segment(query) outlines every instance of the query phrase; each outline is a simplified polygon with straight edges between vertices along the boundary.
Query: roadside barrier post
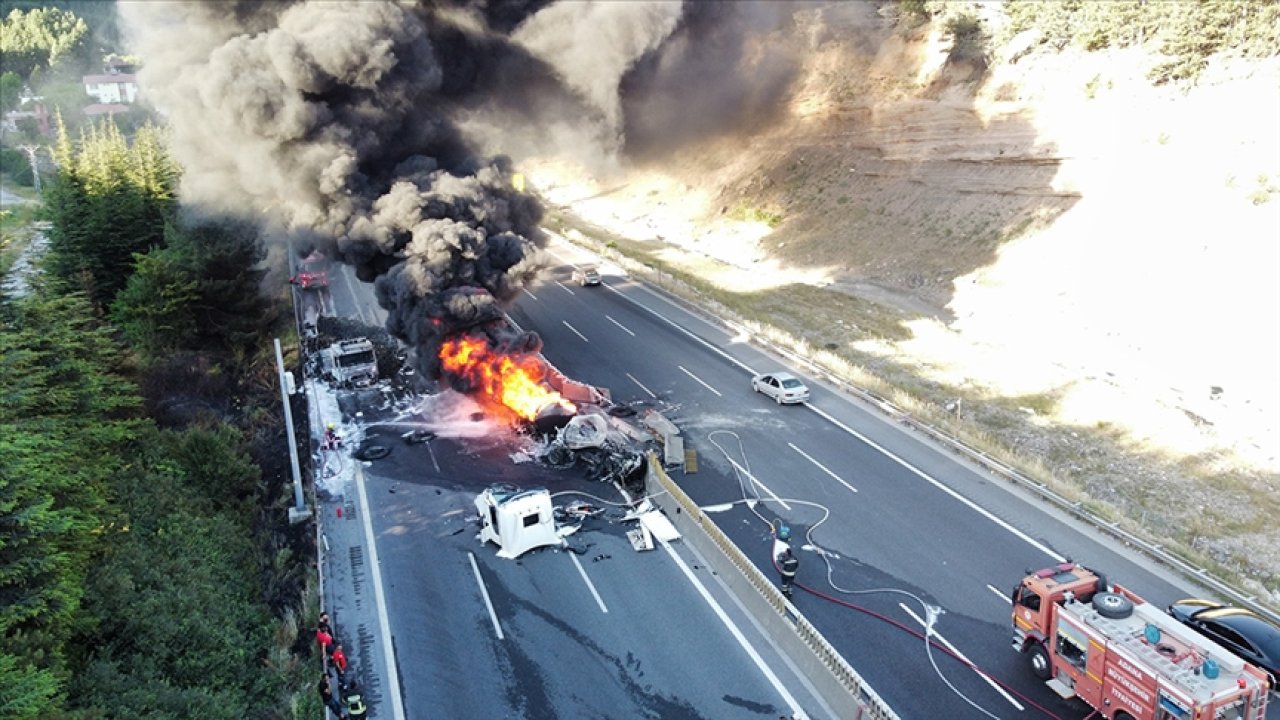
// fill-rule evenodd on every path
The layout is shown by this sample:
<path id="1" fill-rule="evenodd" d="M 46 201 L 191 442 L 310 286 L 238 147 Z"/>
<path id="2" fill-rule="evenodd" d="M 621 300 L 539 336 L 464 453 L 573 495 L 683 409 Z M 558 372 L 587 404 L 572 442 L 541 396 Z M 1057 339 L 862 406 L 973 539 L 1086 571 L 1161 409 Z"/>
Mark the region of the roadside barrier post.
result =
<path id="1" fill-rule="evenodd" d="M 291 464 L 294 489 L 294 506 L 289 509 L 289 520 L 292 525 L 310 518 L 311 510 L 305 506 L 297 447 L 289 397 L 288 380 L 283 359 L 280 341 L 277 337 L 274 341 L 274 347 L 277 364 Z"/>

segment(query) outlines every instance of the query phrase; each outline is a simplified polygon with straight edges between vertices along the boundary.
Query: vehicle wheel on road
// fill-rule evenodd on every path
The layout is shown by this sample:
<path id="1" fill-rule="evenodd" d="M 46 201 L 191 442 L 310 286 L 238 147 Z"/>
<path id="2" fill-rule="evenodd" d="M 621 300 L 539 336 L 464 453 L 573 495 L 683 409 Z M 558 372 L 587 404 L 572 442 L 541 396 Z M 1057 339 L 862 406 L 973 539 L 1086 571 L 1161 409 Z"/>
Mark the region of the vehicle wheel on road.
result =
<path id="1" fill-rule="evenodd" d="M 391 448 L 386 446 L 373 444 L 365 446 L 357 450 L 353 455 L 360 460 L 369 460 L 369 461 L 381 459 L 386 457 L 391 453 Z"/>
<path id="2" fill-rule="evenodd" d="M 1133 612 L 1133 603 L 1127 598 L 1117 593 L 1103 592 L 1095 594 L 1092 600 L 1092 606 L 1102 617 L 1114 619 L 1122 619 L 1127 617 Z"/>
<path id="3" fill-rule="evenodd" d="M 1033 641 L 1023 653 L 1027 656 L 1030 667 L 1034 675 L 1041 680 L 1046 680 L 1050 678 L 1051 674 L 1051 668 L 1048 654 L 1042 645 Z"/>
<path id="4" fill-rule="evenodd" d="M 781 405 L 783 401 L 782 395 L 781 394 L 774 396 L 775 402 L 779 405 Z"/>
<path id="5" fill-rule="evenodd" d="M 1120 711 L 1114 716 L 1113 720 L 1134 720 L 1132 716 L 1127 713 Z"/>

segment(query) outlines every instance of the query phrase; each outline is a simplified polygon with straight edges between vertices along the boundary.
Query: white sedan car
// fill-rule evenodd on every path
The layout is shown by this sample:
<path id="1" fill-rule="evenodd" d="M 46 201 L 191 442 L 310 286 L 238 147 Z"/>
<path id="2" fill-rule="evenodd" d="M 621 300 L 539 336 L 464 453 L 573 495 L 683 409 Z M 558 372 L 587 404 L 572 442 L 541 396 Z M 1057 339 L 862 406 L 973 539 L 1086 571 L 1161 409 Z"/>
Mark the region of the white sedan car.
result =
<path id="1" fill-rule="evenodd" d="M 752 378 L 752 387 L 755 392 L 763 393 L 771 397 L 779 404 L 801 403 L 810 400 L 810 391 L 801 381 L 791 374 L 784 372 L 774 372 L 772 373 L 758 374 Z"/>

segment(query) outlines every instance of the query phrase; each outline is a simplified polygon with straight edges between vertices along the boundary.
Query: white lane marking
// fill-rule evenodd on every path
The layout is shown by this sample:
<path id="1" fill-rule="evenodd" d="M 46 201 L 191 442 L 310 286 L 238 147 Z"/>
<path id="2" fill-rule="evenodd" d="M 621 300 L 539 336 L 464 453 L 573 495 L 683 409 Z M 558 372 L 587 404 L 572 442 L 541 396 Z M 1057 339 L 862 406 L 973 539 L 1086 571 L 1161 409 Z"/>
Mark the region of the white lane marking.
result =
<path id="1" fill-rule="evenodd" d="M 930 476 L 867 437 L 807 401 L 803 405 L 851 435 L 859 439 L 897 463 L 993 522 L 1059 562 L 1066 562 L 1065 558 L 975 503 Z"/>
<path id="2" fill-rule="evenodd" d="M 860 433 L 810 403 L 806 401 L 805 406 L 841 429 L 866 443 L 904 467 L 932 484 L 998 525 L 1060 562 L 1066 562 L 1065 558 L 956 492 L 942 484 Z M 606 286 L 610 290 L 629 302 L 656 317 L 686 336 L 742 369 L 753 375 L 757 374 L 752 368 L 658 312 L 612 287 Z"/>
<path id="3" fill-rule="evenodd" d="M 684 561 L 672 548 L 669 543 L 659 540 L 666 552 L 676 563 L 699 593 L 738 642 L 764 676 L 788 705 L 793 717 L 804 717 L 803 711 L 796 700 L 736 625 Z"/>
<path id="4" fill-rule="evenodd" d="M 607 319 L 625 332 L 634 337 L 637 335 L 628 328 L 610 316 L 606 314 L 605 317 Z"/>
<path id="5" fill-rule="evenodd" d="M 559 281 L 555 281 L 557 285 L 567 292 L 571 295 L 576 295 L 576 293 L 568 287 Z"/>
<path id="6" fill-rule="evenodd" d="M 625 375 L 630 379 L 636 384 L 643 390 L 652 397 L 656 399 L 657 397 L 655 393 L 654 393 L 633 376 L 629 372 Z"/>
<path id="7" fill-rule="evenodd" d="M 539 299 L 526 288 L 522 288 L 522 292 L 526 295 L 532 299 L 536 301 Z"/>
<path id="8" fill-rule="evenodd" d="M 585 342 L 589 342 L 589 340 L 580 332 L 566 321 L 561 322 L 576 335 Z"/>
<path id="9" fill-rule="evenodd" d="M 736 468 L 740 472 L 757 485 L 762 488 L 770 495 L 773 500 L 784 508 L 790 510 L 790 506 L 761 481 L 755 477 L 744 467 L 731 458 L 726 456 L 726 460 Z"/>
<path id="10" fill-rule="evenodd" d="M 723 397 L 721 393 L 704 381 L 682 366 L 678 365 L 677 367 L 688 376 L 718 396 Z"/>
<path id="11" fill-rule="evenodd" d="M 394 649 L 390 632 L 378 556 L 364 483 L 364 476 L 360 465 L 355 466 L 355 476 L 365 537 L 365 542 L 369 550 L 370 565 L 381 640 L 384 649 L 385 675 L 391 700 L 394 720 L 404 720 L 405 716 L 400 696 L 401 690 Z"/>
<path id="12" fill-rule="evenodd" d="M 658 312 L 650 308 L 613 287 L 605 284 L 606 289 L 617 294 L 625 300 L 656 317 L 686 336 L 710 350 L 741 369 L 753 375 L 757 374 L 752 368 L 734 357 Z"/>
<path id="13" fill-rule="evenodd" d="M 473 553 L 468 552 L 469 559 L 478 585 L 493 625 L 496 635 L 499 640 L 504 640 L 504 635 L 493 606 L 485 584 L 482 578 L 477 562 Z"/>
<path id="14" fill-rule="evenodd" d="M 355 311 L 366 324 L 372 324 L 365 312 L 363 304 L 357 296 L 348 274 L 347 269 L 344 267 L 339 273 L 343 280 L 353 304 Z"/>
<path id="15" fill-rule="evenodd" d="M 794 450 L 851 491 L 857 494 L 858 490 L 817 460 L 796 446 L 795 444 L 788 442 L 788 445 Z"/>
<path id="16" fill-rule="evenodd" d="M 993 688 L 1009 701 L 1019 712 L 1026 709 L 984 672 L 973 665 L 971 661 L 935 629 L 928 633 L 946 647 L 958 658 L 964 663 L 969 666 Z M 905 611 L 910 617 L 923 627 L 927 628 L 925 621 L 918 616 L 905 603 L 899 603 L 899 607 Z"/>
<path id="17" fill-rule="evenodd" d="M 991 585 L 987 583 L 986 587 L 994 593 L 1008 604 L 1012 604 L 1011 597 L 1007 595 L 1003 592 Z"/>
<path id="18" fill-rule="evenodd" d="M 586 573 L 575 553 L 568 553 L 568 555 L 575 565 L 579 573 L 591 592 L 602 612 L 607 614 L 608 610 L 594 585 Z"/>
<path id="19" fill-rule="evenodd" d="M 441 474 L 441 469 L 438 463 L 437 459 L 431 446 L 430 442 L 427 442 L 426 445 L 433 465 L 435 469 L 437 474 Z"/>

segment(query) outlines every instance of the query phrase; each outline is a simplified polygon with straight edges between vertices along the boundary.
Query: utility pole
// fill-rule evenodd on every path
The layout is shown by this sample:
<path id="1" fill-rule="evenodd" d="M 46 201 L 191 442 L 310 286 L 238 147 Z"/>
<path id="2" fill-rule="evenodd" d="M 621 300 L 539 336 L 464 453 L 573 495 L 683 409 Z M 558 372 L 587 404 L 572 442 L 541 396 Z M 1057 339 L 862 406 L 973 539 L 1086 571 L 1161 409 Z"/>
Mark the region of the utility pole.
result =
<path id="1" fill-rule="evenodd" d="M 289 516 L 290 524 L 295 524 L 309 518 L 311 514 L 310 509 L 305 506 L 302 487 L 300 467 L 295 434 L 289 398 L 289 386 L 283 359 L 280 341 L 277 337 L 274 341 L 275 356 L 277 361 L 279 380 L 280 384 L 291 464 L 295 504 L 289 510 Z"/>

